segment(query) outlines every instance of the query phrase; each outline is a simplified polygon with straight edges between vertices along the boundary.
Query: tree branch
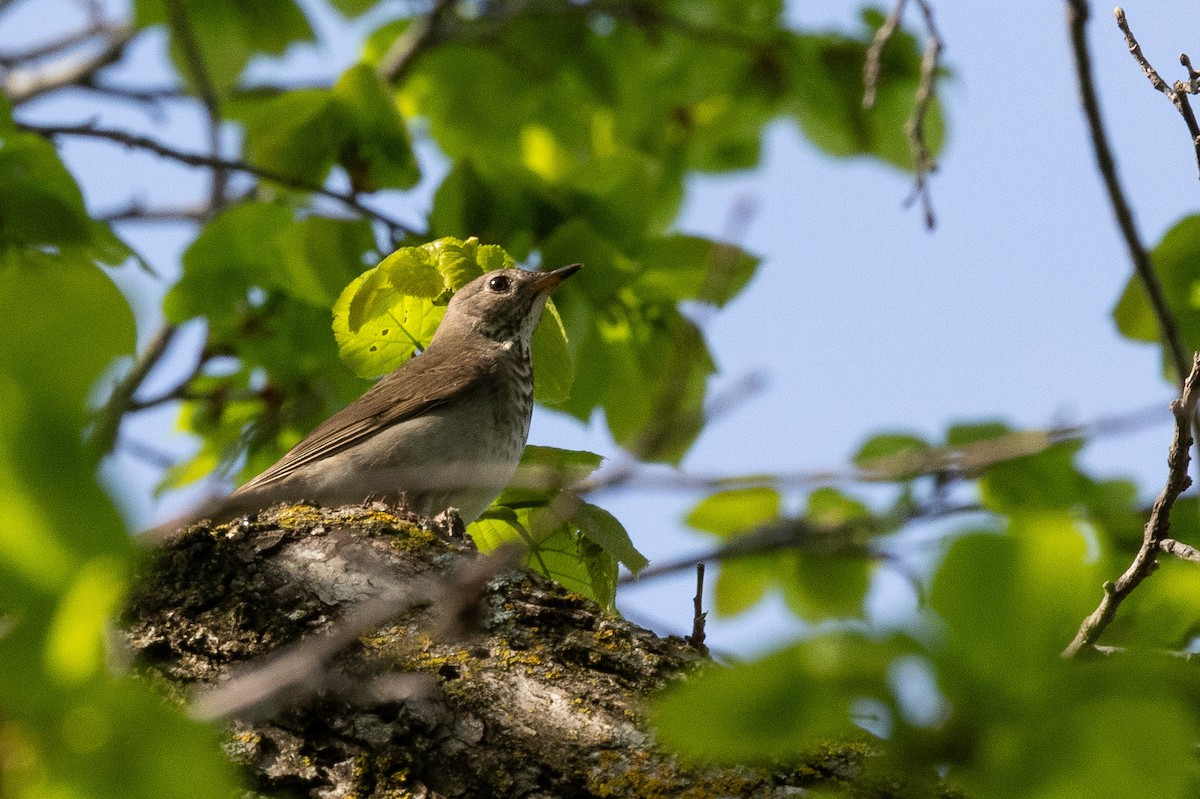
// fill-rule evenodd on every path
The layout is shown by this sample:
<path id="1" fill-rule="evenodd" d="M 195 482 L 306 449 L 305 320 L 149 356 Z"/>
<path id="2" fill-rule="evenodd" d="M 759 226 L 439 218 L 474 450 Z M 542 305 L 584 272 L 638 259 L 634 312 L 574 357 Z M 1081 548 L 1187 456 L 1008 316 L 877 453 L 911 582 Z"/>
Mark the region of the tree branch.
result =
<path id="1" fill-rule="evenodd" d="M 926 0 L 914 0 L 922 14 L 926 30 L 926 43 L 922 58 L 920 77 L 913 110 L 905 125 L 905 131 L 908 138 L 913 159 L 914 177 L 914 190 L 905 203 L 906 208 L 919 198 L 922 204 L 926 227 L 932 230 L 937 224 L 927 177 L 936 171 L 937 167 L 926 138 L 926 121 L 936 93 L 936 80 L 944 45 L 934 19 L 932 8 Z M 864 76 L 863 109 L 874 108 L 881 70 L 883 50 L 898 29 L 908 0 L 897 0 L 896 4 L 874 36 L 868 50 L 864 64 Z"/>
<path id="2" fill-rule="evenodd" d="M 1188 97 L 1189 93 L 1197 93 L 1197 74 L 1192 68 L 1188 56 L 1184 54 L 1180 56 L 1180 60 L 1187 70 L 1189 76 L 1187 82 L 1176 82 L 1173 86 L 1165 82 L 1145 57 L 1138 42 L 1130 29 L 1124 10 L 1120 7 L 1116 7 L 1114 13 L 1117 23 L 1124 36 L 1129 51 L 1156 90 L 1164 94 L 1175 106 L 1183 118 L 1191 136 L 1198 168 L 1200 168 L 1200 128 Z"/>
<path id="3" fill-rule="evenodd" d="M 169 324 L 161 327 L 151 339 L 145 350 L 138 356 L 129 372 L 115 385 L 107 401 L 97 415 L 92 434 L 92 443 L 99 453 L 108 453 L 115 445 L 120 424 L 126 412 L 133 407 L 135 394 L 148 375 L 163 356 L 175 335 L 177 328 Z"/>
<path id="4" fill-rule="evenodd" d="M 183 53 L 189 78 L 195 87 L 206 111 L 208 127 L 208 149 L 214 159 L 219 159 L 222 153 L 221 142 L 221 111 L 219 98 L 209 70 L 206 65 L 193 27 L 181 0 L 166 0 L 166 7 L 171 29 Z M 210 213 L 216 214 L 225 204 L 228 170 L 221 166 L 214 166 L 211 172 Z"/>
<path id="5" fill-rule="evenodd" d="M 397 37 L 377 65 L 377 75 L 388 84 L 400 84 L 423 52 L 434 44 L 442 18 L 455 6 L 454 0 L 436 0 L 430 12 L 414 20 L 401 36 Z"/>
<path id="6" fill-rule="evenodd" d="M 1170 512 L 1176 500 L 1192 482 L 1187 473 L 1189 464 L 1189 450 L 1193 442 L 1192 423 L 1200 393 L 1200 353 L 1193 356 L 1192 368 L 1184 384 L 1180 398 L 1172 402 L 1171 409 L 1176 419 L 1174 436 L 1168 455 L 1168 477 L 1164 487 L 1156 499 L 1144 529 L 1143 542 L 1132 563 L 1116 581 L 1104 583 L 1104 594 L 1099 605 L 1082 623 L 1075 637 L 1062 653 L 1064 657 L 1073 657 L 1082 649 L 1095 643 L 1115 616 L 1120 603 L 1156 568 L 1158 552 L 1162 550 L 1170 525 Z"/>
<path id="7" fill-rule="evenodd" d="M 1160 329 L 1163 341 L 1181 387 L 1188 372 L 1188 356 L 1176 319 L 1167 302 L 1162 285 L 1136 227 L 1131 209 L 1117 175 L 1115 161 L 1100 113 L 1090 53 L 1086 38 L 1086 25 L 1090 12 L 1088 0 L 1068 0 L 1068 23 L 1080 95 L 1098 168 L 1104 181 L 1118 226 L 1124 239 L 1136 272 L 1146 291 L 1147 297 Z"/>
<path id="8" fill-rule="evenodd" d="M 107 140 L 133 148 L 144 150 L 189 166 L 208 168 L 221 168 L 248 174 L 295 189 L 312 193 L 338 201 L 362 215 L 380 222 L 388 227 L 393 233 L 416 235 L 416 231 L 395 219 L 364 204 L 353 195 L 336 191 L 326 187 L 238 160 L 218 158 L 206 155 L 184 152 L 152 139 L 123 131 L 98 128 L 90 124 L 76 125 L 38 125 L 18 122 L 19 129 L 49 137 L 60 136 L 75 136 Z"/>
<path id="9" fill-rule="evenodd" d="M 133 36 L 132 27 L 128 25 L 104 27 L 108 37 L 103 48 L 95 53 L 84 57 L 66 56 L 42 67 L 34 67 L 9 71 L 4 77 L 0 88 L 14 107 L 41 95 L 84 81 L 100 69 L 120 59 L 126 46 Z"/>

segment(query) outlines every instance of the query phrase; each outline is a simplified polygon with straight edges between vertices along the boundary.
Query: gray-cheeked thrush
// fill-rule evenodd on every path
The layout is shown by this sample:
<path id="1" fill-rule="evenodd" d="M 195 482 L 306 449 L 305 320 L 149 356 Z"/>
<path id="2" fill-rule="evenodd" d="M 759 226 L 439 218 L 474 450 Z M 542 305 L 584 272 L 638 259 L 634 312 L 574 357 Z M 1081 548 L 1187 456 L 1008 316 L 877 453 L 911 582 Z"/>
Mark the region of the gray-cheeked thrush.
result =
<path id="1" fill-rule="evenodd" d="M 279 461 L 226 497 L 148 532 L 155 538 L 203 518 L 222 521 L 281 502 L 307 500 L 331 507 L 375 498 L 399 504 L 428 517 L 454 507 L 465 524 L 475 520 L 513 478 L 527 439 L 533 404 L 532 336 L 551 290 L 581 267 L 576 264 L 545 273 L 510 269 L 488 272 L 456 291 L 429 346 L 309 433 Z"/>

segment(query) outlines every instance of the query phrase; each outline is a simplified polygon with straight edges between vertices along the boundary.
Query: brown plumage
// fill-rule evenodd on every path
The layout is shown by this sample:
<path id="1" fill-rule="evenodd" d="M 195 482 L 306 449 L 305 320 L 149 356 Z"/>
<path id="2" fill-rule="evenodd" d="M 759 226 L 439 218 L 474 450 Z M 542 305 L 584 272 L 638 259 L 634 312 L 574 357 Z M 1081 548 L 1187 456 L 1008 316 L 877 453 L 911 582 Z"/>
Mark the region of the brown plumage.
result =
<path id="1" fill-rule="evenodd" d="M 453 297 L 429 347 L 377 383 L 360 398 L 319 425 L 272 466 L 223 499 L 147 532 L 157 538 L 204 517 L 220 522 L 279 502 L 307 500 L 328 506 L 356 503 L 371 498 L 399 503 L 416 512 L 432 516 L 453 506 L 466 523 L 474 520 L 512 479 L 527 437 L 534 400 L 530 340 L 551 290 L 580 268 L 576 264 L 546 273 L 506 270 L 492 271 L 464 286 Z"/>

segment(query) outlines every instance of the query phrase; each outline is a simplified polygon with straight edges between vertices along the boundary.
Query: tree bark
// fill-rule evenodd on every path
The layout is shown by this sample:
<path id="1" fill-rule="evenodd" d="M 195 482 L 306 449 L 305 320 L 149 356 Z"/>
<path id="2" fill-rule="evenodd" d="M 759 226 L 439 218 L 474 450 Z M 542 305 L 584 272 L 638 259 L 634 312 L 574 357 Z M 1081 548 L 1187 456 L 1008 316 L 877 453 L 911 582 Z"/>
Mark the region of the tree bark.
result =
<path id="1" fill-rule="evenodd" d="M 177 699 L 220 688 L 229 722 L 228 753 L 246 767 L 253 790 L 274 796 L 335 797 L 777 797 L 803 795 L 805 788 L 851 789 L 858 796 L 895 796 L 895 783 L 863 776 L 873 748 L 867 740 L 825 747 L 790 765 L 770 768 L 686 764 L 656 746 L 644 715 L 650 697 L 708 659 L 678 637 L 662 638 L 537 575 L 511 568 L 475 589 L 455 583 L 477 556 L 469 539 L 442 526 L 372 505 L 323 510 L 297 504 L 222 526 L 196 526 L 152 556 L 129 604 L 124 633 L 146 673 L 162 677 Z M 445 591 L 407 597 L 398 616 L 370 631 L 345 630 L 359 608 L 411 586 L 439 586 Z M 329 645 L 321 656 L 295 649 L 333 640 L 340 634 L 347 646 Z"/>

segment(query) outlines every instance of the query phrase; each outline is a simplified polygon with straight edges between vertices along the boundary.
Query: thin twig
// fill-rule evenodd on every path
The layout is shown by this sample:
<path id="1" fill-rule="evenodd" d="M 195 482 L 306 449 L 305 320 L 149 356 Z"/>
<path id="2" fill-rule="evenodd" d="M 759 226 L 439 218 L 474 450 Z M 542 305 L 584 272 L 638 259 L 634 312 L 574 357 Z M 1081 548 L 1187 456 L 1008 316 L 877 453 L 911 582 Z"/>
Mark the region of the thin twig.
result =
<path id="1" fill-rule="evenodd" d="M 1124 239 L 1136 272 L 1144 288 L 1180 385 L 1188 373 L 1188 354 L 1183 342 L 1177 321 L 1166 300 L 1164 290 L 1136 227 L 1132 211 L 1117 175 L 1115 161 L 1100 112 L 1091 59 L 1086 37 L 1086 25 L 1090 12 L 1088 0 L 1068 0 L 1068 21 L 1079 90 L 1099 171 L 1103 179 L 1118 226 Z"/>
<path id="2" fill-rule="evenodd" d="M 119 60 L 133 35 L 132 27 L 128 25 L 112 28 L 103 48 L 95 53 L 83 57 L 67 56 L 43 66 L 11 70 L 3 78 L 0 88 L 11 104 L 16 106 L 42 95 L 65 87 L 78 84 L 87 79 L 100 69 Z"/>
<path id="3" fill-rule="evenodd" d="M 752 487 L 806 488 L 857 483 L 891 483 L 929 477 L 939 480 L 944 487 L 958 480 L 969 479 L 996 464 L 1037 454 L 1057 444 L 1126 434 L 1150 428 L 1171 417 L 1156 407 L 1109 417 L 1104 417 L 1080 424 L 1014 431 L 997 437 L 959 446 L 907 451 L 858 463 L 857 467 L 761 475 L 696 474 L 675 470 L 667 472 L 642 468 L 633 463 L 619 463 L 574 488 L 579 494 L 592 494 L 619 489 L 710 491 Z M 543 477 L 523 470 L 518 472 L 515 485 L 538 487 Z"/>
<path id="4" fill-rule="evenodd" d="M 120 424 L 125 414 L 133 406 L 135 393 L 165 353 L 178 330 L 175 326 L 167 324 L 162 326 L 154 335 L 143 352 L 138 356 L 129 372 L 115 385 L 107 401 L 98 413 L 92 435 L 92 443 L 100 454 L 109 452 L 116 442 Z"/>
<path id="5" fill-rule="evenodd" d="M 914 179 L 913 192 L 905 202 L 906 207 L 919 199 L 922 205 L 926 227 L 932 231 L 936 224 L 928 178 L 938 168 L 927 141 L 926 122 L 936 94 L 936 81 L 944 45 L 935 22 L 932 8 L 926 0 L 914 0 L 922 14 L 926 30 L 926 42 L 922 57 L 920 76 L 913 109 L 904 126 L 913 159 Z M 863 108 L 869 110 L 875 105 L 882 66 L 883 51 L 898 29 L 908 0 L 899 0 L 876 32 L 868 49 L 863 68 L 864 81 Z"/>
<path id="6" fill-rule="evenodd" d="M 94 218 L 109 223 L 150 223 L 177 222 L 193 224 L 203 221 L 211 214 L 211 206 L 202 204 L 171 207 L 149 207 L 139 201 L 134 201 L 125 206 L 97 213 Z"/>
<path id="7" fill-rule="evenodd" d="M 693 599 L 693 623 L 691 635 L 684 638 L 690 645 L 703 653 L 707 654 L 708 649 L 704 642 L 706 637 L 705 631 L 707 612 L 703 610 L 703 596 L 705 565 L 702 561 L 696 564 L 696 592 Z"/>
<path id="8" fill-rule="evenodd" d="M 430 12 L 414 20 L 406 30 L 391 45 L 377 65 L 377 75 L 388 84 L 400 84 L 415 64 L 420 55 L 435 43 L 442 18 L 454 7 L 454 0 L 436 0 Z"/>
<path id="9" fill-rule="evenodd" d="M 926 136 L 926 121 L 936 93 L 936 78 L 940 65 L 943 43 L 933 17 L 932 9 L 925 0 L 915 0 L 922 13 L 926 27 L 926 44 L 922 59 L 920 77 L 913 110 L 905 125 L 905 130 L 909 140 L 914 162 L 914 190 L 909 202 L 920 199 L 927 229 L 932 230 L 936 224 L 928 178 L 938 168 L 929 148 Z"/>
<path id="10" fill-rule="evenodd" d="M 128 33 L 129 25 L 125 23 L 112 23 L 100 21 L 89 24 L 86 28 L 66 34 L 58 38 L 16 52 L 0 53 L 0 67 L 10 68 L 28 62 L 40 60 L 77 47 L 86 43 L 97 37 L 108 39 L 118 38 Z"/>
<path id="11" fill-rule="evenodd" d="M 181 49 L 187 69 L 187 76 L 195 87 L 205 109 L 207 119 L 209 152 L 214 159 L 220 159 L 222 154 L 221 141 L 221 109 L 220 102 L 211 73 L 206 64 L 195 31 L 181 0 L 166 0 L 166 8 L 172 32 Z M 221 166 L 214 166 L 211 171 L 210 213 L 218 213 L 225 204 L 228 170 Z"/>
<path id="12" fill-rule="evenodd" d="M 1097 608 L 1082 623 L 1075 637 L 1062 653 L 1064 657 L 1073 657 L 1082 649 L 1095 643 L 1115 616 L 1120 603 L 1157 567 L 1157 556 L 1170 528 L 1170 512 L 1176 500 L 1192 482 L 1188 474 L 1189 450 L 1193 442 L 1192 421 L 1200 395 L 1200 354 L 1196 354 L 1179 399 L 1172 402 L 1171 409 L 1176 419 L 1174 436 L 1168 455 L 1168 479 L 1154 503 L 1144 529 L 1142 544 L 1133 561 L 1117 581 L 1104 583 L 1104 594 Z"/>
<path id="13" fill-rule="evenodd" d="M 393 218 L 365 205 L 352 195 L 329 189 L 324 186 L 250 164 L 242 160 L 225 159 L 181 151 L 153 139 L 122 131 L 98 128 L 91 124 L 75 125 L 38 125 L 18 122 L 19 129 L 49 137 L 60 136 L 75 136 L 101 139 L 144 150 L 189 166 L 208 168 L 219 168 L 245 173 L 292 188 L 326 197 L 337 201 L 365 216 L 380 222 L 389 228 L 393 233 L 416 235 L 416 231 Z"/>
<path id="14" fill-rule="evenodd" d="M 896 4 L 876 32 L 868 49 L 864 65 L 864 89 L 862 102 L 863 108 L 868 110 L 874 107 L 882 63 L 882 53 L 887 43 L 898 29 L 908 0 L 897 0 Z"/>
<path id="15" fill-rule="evenodd" d="M 1193 547 L 1171 538 L 1165 538 L 1159 542 L 1159 549 L 1164 552 L 1188 561 L 1200 563 L 1200 551 Z"/>
<path id="16" fill-rule="evenodd" d="M 1124 36 L 1129 51 L 1156 90 L 1164 94 L 1175 106 L 1183 118 L 1192 140 L 1198 169 L 1200 169 L 1200 126 L 1191 107 L 1188 94 L 1196 84 L 1196 75 L 1186 55 L 1181 56 L 1181 61 L 1189 73 L 1188 81 L 1170 85 L 1161 77 L 1145 57 L 1138 42 L 1130 29 L 1124 10 L 1120 7 L 1116 7 L 1114 13 L 1117 23 Z"/>

